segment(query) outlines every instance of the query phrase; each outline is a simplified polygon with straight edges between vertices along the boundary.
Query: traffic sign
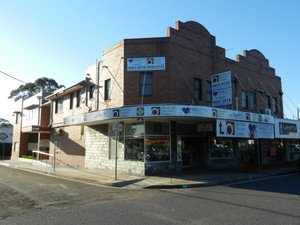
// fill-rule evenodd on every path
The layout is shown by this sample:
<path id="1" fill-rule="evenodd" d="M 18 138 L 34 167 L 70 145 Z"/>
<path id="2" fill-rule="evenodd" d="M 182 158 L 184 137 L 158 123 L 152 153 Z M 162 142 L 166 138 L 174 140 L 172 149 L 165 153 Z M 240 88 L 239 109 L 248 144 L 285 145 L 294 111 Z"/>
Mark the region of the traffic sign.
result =
<path id="1" fill-rule="evenodd" d="M 5 133 L 4 132 L 0 133 L 0 140 L 3 141 L 7 139 L 8 137 L 9 136 Z"/>

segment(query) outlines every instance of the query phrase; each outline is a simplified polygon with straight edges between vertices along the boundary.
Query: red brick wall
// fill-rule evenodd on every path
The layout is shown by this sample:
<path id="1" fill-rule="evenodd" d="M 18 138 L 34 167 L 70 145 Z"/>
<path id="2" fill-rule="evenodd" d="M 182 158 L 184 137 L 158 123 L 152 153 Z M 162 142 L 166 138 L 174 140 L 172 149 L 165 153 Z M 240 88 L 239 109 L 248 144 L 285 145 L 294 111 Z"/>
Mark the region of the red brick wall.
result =
<path id="1" fill-rule="evenodd" d="M 239 110 L 252 111 L 249 109 L 241 109 L 241 90 L 244 89 L 250 93 L 256 88 L 265 90 L 264 94 L 256 96 L 258 108 L 262 111 L 266 108 L 263 100 L 265 95 L 269 95 L 277 98 L 279 111 L 276 115 L 278 117 L 283 117 L 282 110 L 282 103 L 280 94 L 281 90 L 281 78 L 275 75 L 275 70 L 269 66 L 268 60 L 257 50 L 244 51 L 243 56 L 238 55 L 236 61 L 225 57 L 225 49 L 215 45 L 215 38 L 203 26 L 195 22 L 189 22 L 185 23 L 177 22 L 176 29 L 168 28 L 167 33 L 168 37 L 164 38 L 129 39 L 124 41 L 124 105 L 153 104 L 167 103 L 182 104 L 198 104 L 197 102 L 193 102 L 193 79 L 197 78 L 202 80 L 202 99 L 199 105 L 206 105 L 211 106 L 211 103 L 206 101 L 206 92 L 205 87 L 206 81 L 210 81 L 211 75 L 227 71 L 232 71 L 232 80 L 238 78 L 237 89 L 233 84 L 233 96 L 238 96 L 239 104 Z M 166 57 L 166 71 L 153 71 L 153 96 L 144 96 L 143 101 L 139 93 L 139 76 L 140 72 L 126 72 L 126 58 L 137 57 L 156 57 L 162 56 Z M 238 109 L 233 98 L 233 105 L 224 108 Z M 109 51 L 112 55 L 113 48 Z M 253 112 L 259 112 L 254 109 Z M 248 106 L 250 102 L 248 98 Z"/>

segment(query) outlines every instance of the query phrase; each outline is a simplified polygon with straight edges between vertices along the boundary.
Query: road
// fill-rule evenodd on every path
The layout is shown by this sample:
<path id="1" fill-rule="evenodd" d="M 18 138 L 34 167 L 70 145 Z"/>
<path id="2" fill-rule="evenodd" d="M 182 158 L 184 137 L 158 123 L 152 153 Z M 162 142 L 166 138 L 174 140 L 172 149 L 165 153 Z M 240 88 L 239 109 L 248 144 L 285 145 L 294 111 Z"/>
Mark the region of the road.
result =
<path id="1" fill-rule="evenodd" d="M 77 205 L 87 205 L 125 199 L 131 199 L 143 197 L 159 193 L 159 191 L 154 190 L 149 192 L 145 190 L 124 190 L 116 188 L 101 187 L 67 180 L 26 171 L 2 166 L 0 166 L 0 220 L 7 217 L 30 213 L 43 210 L 54 210 L 67 208 L 76 206 Z"/>
<path id="2" fill-rule="evenodd" d="M 256 180 L 224 186 L 206 187 L 165 191 L 113 189 L 87 185 L 58 179 L 27 174 L 29 183 L 33 176 L 38 176 L 38 179 L 47 183 L 55 190 L 47 191 L 48 197 L 42 200 L 30 199 L 24 191 L 20 195 L 32 201 L 29 206 L 32 210 L 13 217 L 8 217 L 0 220 L 1 225 L 36 224 L 51 225 L 55 224 L 70 225 L 94 224 L 101 225 L 112 224 L 117 225 L 136 224 L 140 225 L 157 224 L 163 225 L 172 224 L 203 224 L 207 225 L 226 224 L 251 225 L 255 224 L 272 225 L 300 225 L 300 174 L 293 174 L 261 180 Z M 20 197 L 19 205 L 25 204 Z M 1 186 L 10 184 L 5 184 L 1 181 Z M 15 189 L 16 194 L 20 191 Z M 80 192 L 82 196 L 78 196 Z"/>

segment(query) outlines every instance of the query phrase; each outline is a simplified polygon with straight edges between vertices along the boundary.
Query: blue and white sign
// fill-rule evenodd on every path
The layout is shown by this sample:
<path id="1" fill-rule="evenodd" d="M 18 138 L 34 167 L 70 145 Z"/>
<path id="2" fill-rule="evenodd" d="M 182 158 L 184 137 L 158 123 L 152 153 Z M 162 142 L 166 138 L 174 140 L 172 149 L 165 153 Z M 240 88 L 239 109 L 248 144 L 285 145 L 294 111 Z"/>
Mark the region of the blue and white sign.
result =
<path id="1" fill-rule="evenodd" d="M 127 71 L 150 71 L 165 70 L 165 57 L 147 57 L 145 58 L 128 58 L 127 61 Z"/>
<path id="2" fill-rule="evenodd" d="M 234 120 L 252 122 L 272 124 L 274 123 L 274 117 L 269 115 L 263 114 L 258 114 L 246 112 L 225 109 L 221 109 L 204 106 L 182 105 L 160 104 L 162 105 L 152 105 L 136 106 L 107 109 L 83 114 L 64 118 L 64 125 L 84 124 L 104 120 L 124 119 L 129 118 L 138 118 L 171 117 L 191 117 L 208 118 L 212 118 Z"/>
<path id="3" fill-rule="evenodd" d="M 274 139 L 274 126 L 271 124 L 266 124 L 254 123 L 237 121 L 225 120 L 217 120 L 216 125 L 217 136 L 220 137 L 230 137 L 243 138 L 258 139 L 262 138 L 269 139 Z"/>
<path id="4" fill-rule="evenodd" d="M 212 92 L 212 106 L 215 107 L 223 106 L 232 104 L 232 94 L 231 75 L 231 71 L 227 71 L 227 72 L 216 74 L 211 76 Z"/>

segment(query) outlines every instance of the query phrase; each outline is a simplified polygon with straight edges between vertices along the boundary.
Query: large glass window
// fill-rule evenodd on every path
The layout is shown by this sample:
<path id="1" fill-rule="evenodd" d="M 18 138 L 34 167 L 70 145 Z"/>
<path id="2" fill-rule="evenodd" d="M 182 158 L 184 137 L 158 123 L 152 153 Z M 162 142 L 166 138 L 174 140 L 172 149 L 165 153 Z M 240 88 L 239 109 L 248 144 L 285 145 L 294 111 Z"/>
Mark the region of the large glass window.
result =
<path id="1" fill-rule="evenodd" d="M 285 147 L 284 149 L 283 144 L 280 140 L 265 140 L 264 142 L 263 140 L 264 147 L 263 147 L 265 151 L 264 155 L 267 157 L 268 161 L 268 162 L 277 161 L 281 161 L 286 159 Z"/>
<path id="2" fill-rule="evenodd" d="M 210 140 L 209 158 L 212 159 L 217 159 L 232 158 L 233 156 L 233 149 L 232 140 L 228 139 L 218 138 L 214 138 Z"/>
<path id="3" fill-rule="evenodd" d="M 169 127 L 169 123 L 167 122 L 154 122 L 150 121 L 152 122 L 146 122 L 146 127 L 145 148 L 145 160 L 149 162 L 160 161 L 169 161 L 170 159 L 170 148 Z"/>
<path id="4" fill-rule="evenodd" d="M 141 73 L 140 76 L 140 95 L 145 96 L 149 96 L 153 94 L 152 92 L 153 80 L 153 76 L 151 72 L 144 72 L 146 73 Z"/>
<path id="5" fill-rule="evenodd" d="M 150 162 L 157 161 L 169 161 L 170 159 L 170 144 L 169 137 L 167 136 L 147 136 L 145 140 L 146 156 L 146 161 Z"/>
<path id="6" fill-rule="evenodd" d="M 143 122 L 139 122 L 141 123 L 126 123 L 125 126 L 125 160 L 142 161 L 144 161 L 144 139 L 145 127 Z"/>
<path id="7" fill-rule="evenodd" d="M 251 162 L 256 162 L 257 152 L 256 154 L 255 147 L 254 143 L 255 144 L 254 140 L 250 139 L 239 139 L 238 141 L 237 139 L 237 144 L 239 156 L 239 161 L 241 164 L 245 164 Z"/>
<path id="8" fill-rule="evenodd" d="M 170 149 L 169 126 L 168 122 L 151 122 L 127 123 L 125 125 L 125 160 L 142 161 L 152 162 L 161 161 L 170 161 Z"/>

